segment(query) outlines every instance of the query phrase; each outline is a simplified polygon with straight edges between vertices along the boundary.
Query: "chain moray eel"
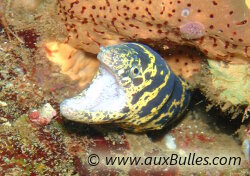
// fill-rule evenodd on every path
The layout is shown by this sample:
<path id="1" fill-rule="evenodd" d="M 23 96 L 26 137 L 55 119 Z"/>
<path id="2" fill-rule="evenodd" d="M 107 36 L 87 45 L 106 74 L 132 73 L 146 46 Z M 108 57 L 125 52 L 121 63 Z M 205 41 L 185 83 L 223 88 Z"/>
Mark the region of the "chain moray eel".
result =
<path id="1" fill-rule="evenodd" d="M 176 76 L 161 56 L 149 47 L 145 45 L 137 43 L 125 43 L 112 46 L 102 47 L 97 57 L 100 62 L 99 71 L 88 88 L 75 97 L 64 100 L 60 105 L 60 109 L 61 113 L 65 118 L 73 121 L 91 124 L 95 124 L 114 123 L 129 131 L 138 132 L 161 129 L 175 117 L 179 117 L 189 104 L 190 98 L 190 92 L 188 84 L 181 78 Z"/>

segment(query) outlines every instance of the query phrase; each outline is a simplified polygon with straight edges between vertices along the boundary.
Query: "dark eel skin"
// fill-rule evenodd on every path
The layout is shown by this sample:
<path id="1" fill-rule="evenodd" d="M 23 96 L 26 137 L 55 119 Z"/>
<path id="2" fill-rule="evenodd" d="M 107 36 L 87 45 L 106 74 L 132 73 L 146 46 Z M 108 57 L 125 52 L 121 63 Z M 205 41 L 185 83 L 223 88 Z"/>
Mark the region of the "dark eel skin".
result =
<path id="1" fill-rule="evenodd" d="M 118 125 L 125 129 L 135 132 L 141 132 L 149 130 L 158 130 L 169 124 L 170 121 L 180 116 L 186 109 L 190 101 L 191 94 L 187 82 L 173 73 L 168 65 L 161 56 L 148 46 L 137 43 L 125 43 L 112 46 L 102 47 L 97 57 L 101 64 L 98 73 L 88 88 L 75 97 L 63 101 L 60 106 L 60 111 L 65 118 L 70 120 L 90 124 L 96 124 L 113 123 Z M 105 98 L 96 97 L 88 99 L 93 93 L 89 95 L 88 91 L 95 92 L 95 90 L 90 90 L 97 87 L 99 92 L 112 92 Z M 116 85 L 109 87 L 109 82 L 105 81 L 101 82 L 103 80 L 111 80 L 110 83 L 114 81 Z M 98 86 L 90 86 L 95 84 L 98 83 Z M 100 88 L 103 83 L 104 88 Z M 114 92 L 109 90 L 114 88 Z"/>

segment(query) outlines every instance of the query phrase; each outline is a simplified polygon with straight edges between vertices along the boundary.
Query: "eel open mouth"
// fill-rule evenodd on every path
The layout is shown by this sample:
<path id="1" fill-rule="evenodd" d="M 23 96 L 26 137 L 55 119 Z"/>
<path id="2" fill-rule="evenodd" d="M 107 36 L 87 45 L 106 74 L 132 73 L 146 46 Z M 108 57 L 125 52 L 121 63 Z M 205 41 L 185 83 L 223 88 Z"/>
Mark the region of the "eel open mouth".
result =
<path id="1" fill-rule="evenodd" d="M 149 130 L 161 129 L 175 117 L 179 117 L 188 106 L 190 99 L 190 92 L 188 84 L 183 80 L 174 74 L 161 56 L 149 47 L 145 45 L 137 43 L 125 43 L 117 45 L 102 47 L 96 58 L 100 61 L 99 72 L 87 89 L 75 97 L 63 101 L 60 106 L 60 111 L 65 118 L 73 121 L 91 124 L 95 124 L 114 123 L 129 131 L 138 132 Z"/>
<path id="2" fill-rule="evenodd" d="M 100 68 L 99 66 L 99 71 L 96 76 L 92 81 L 88 88 L 75 97 L 64 100 L 61 104 L 60 107 L 61 114 L 68 119 L 71 120 L 85 122 L 83 121 L 89 122 L 90 118 L 96 118 L 94 117 L 90 117 L 92 114 L 103 113 L 119 112 L 125 107 L 126 103 L 126 96 L 125 92 L 119 84 L 115 75 L 112 71 L 106 64 L 101 61 Z"/>

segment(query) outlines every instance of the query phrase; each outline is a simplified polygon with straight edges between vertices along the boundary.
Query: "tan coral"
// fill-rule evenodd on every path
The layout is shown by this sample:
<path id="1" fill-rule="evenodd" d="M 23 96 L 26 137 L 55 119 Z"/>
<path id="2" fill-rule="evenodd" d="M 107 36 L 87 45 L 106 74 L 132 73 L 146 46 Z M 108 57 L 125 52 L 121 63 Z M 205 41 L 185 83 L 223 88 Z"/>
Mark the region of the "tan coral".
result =
<path id="1" fill-rule="evenodd" d="M 199 0 L 177 1 L 165 1 L 161 0 L 157 1 L 148 0 L 144 1 L 124 1 L 102 0 L 99 1 L 89 0 L 90 1 L 82 0 L 75 1 L 71 0 L 58 0 L 59 13 L 69 33 L 68 39 L 68 43 L 76 48 L 93 53 L 97 53 L 101 45 L 106 45 L 128 41 L 133 41 L 148 40 L 147 44 L 152 44 L 157 41 L 161 41 L 162 45 L 169 41 L 175 42 L 180 45 L 192 45 L 196 47 L 208 56 L 208 57 L 236 63 L 249 62 L 250 54 L 250 27 L 249 22 L 250 12 L 247 5 L 248 1 L 242 0 L 235 1 L 233 0 L 217 0 L 213 1 L 207 0 L 202 1 L 202 4 Z M 192 37 L 187 39 L 187 33 Z"/>
<path id="2" fill-rule="evenodd" d="M 70 46 L 69 45 L 55 42 L 49 42 L 45 44 L 44 48 L 46 52 L 47 58 L 52 62 L 59 66 L 61 70 L 61 73 L 64 74 L 68 75 L 72 80 L 78 80 L 79 84 L 79 86 L 84 87 L 89 83 L 90 83 L 93 78 L 95 75 L 99 66 L 99 62 L 97 60 L 94 55 L 90 55 L 89 53 L 87 57 L 86 58 L 86 54 L 82 52 L 77 50 Z"/>

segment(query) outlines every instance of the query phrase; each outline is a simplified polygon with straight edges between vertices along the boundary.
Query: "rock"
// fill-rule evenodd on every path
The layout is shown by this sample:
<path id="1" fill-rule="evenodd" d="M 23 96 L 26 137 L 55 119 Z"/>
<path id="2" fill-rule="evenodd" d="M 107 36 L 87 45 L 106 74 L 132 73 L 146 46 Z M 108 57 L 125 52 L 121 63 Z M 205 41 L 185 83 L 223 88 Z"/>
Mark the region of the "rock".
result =
<path id="1" fill-rule="evenodd" d="M 168 149 L 173 150 L 175 150 L 177 147 L 175 141 L 175 137 L 169 134 L 168 134 L 163 138 L 165 139 L 165 143 Z"/>
<path id="2" fill-rule="evenodd" d="M 28 116 L 31 121 L 37 124 L 42 125 L 46 125 L 50 123 L 53 117 L 55 117 L 57 113 L 56 112 L 54 108 L 48 103 L 46 103 L 46 104 L 42 106 L 42 107 L 37 110 L 33 110 Z"/>
<path id="3" fill-rule="evenodd" d="M 250 143 L 249 139 L 245 139 L 242 144 L 242 150 L 245 156 L 248 161 L 249 163 L 250 161 L 250 149 L 249 145 L 250 147 Z"/>
<path id="4" fill-rule="evenodd" d="M 4 107 L 7 106 L 9 105 L 5 102 L 3 101 L 0 101 L 0 106 Z"/>

